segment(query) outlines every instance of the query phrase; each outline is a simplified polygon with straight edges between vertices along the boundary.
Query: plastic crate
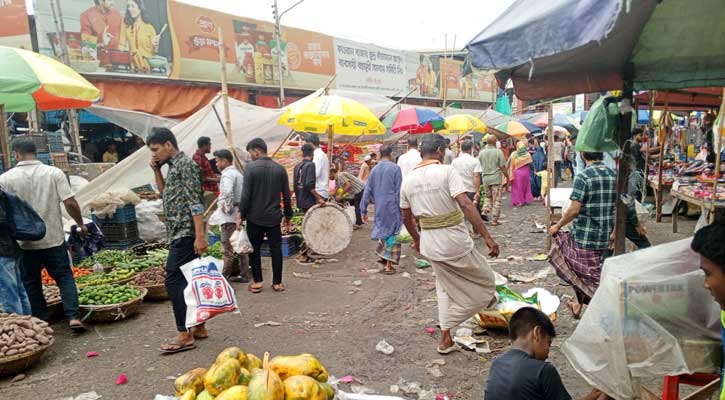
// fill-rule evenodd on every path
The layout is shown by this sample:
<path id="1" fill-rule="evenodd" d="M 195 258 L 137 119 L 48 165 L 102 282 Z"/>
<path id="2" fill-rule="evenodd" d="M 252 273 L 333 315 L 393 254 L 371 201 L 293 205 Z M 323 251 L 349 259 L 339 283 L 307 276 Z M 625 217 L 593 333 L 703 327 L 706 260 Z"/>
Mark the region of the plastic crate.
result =
<path id="1" fill-rule="evenodd" d="M 131 204 L 127 204 L 122 207 L 118 207 L 113 217 L 108 217 L 102 218 L 92 213 L 92 220 L 97 224 L 106 224 L 108 223 L 117 224 L 129 222 L 135 222 L 137 219 L 135 210 L 135 206 Z"/>
<path id="2" fill-rule="evenodd" d="M 70 171 L 70 165 L 68 159 L 68 154 L 60 152 L 62 153 L 51 153 L 52 162 L 54 166 L 60 169 L 65 172 Z"/>
<path id="3" fill-rule="evenodd" d="M 301 238 L 297 235 L 286 235 L 282 237 L 282 256 L 286 258 L 297 254 L 300 250 Z M 268 243 L 267 238 L 261 245 L 260 252 L 261 257 L 271 257 L 271 252 Z"/>
<path id="4" fill-rule="evenodd" d="M 49 151 L 52 153 L 60 153 L 64 152 L 64 146 L 62 136 L 62 132 L 48 132 L 46 133 Z"/>
<path id="5" fill-rule="evenodd" d="M 116 242 L 104 242 L 104 248 L 114 250 L 126 250 L 133 249 L 145 243 L 142 239 L 132 239 L 124 241 Z"/>
<path id="6" fill-rule="evenodd" d="M 38 151 L 36 155 L 38 160 L 44 164 L 47 165 L 52 166 L 53 164 L 53 159 L 51 155 L 51 153 Z"/>
<path id="7" fill-rule="evenodd" d="M 137 221 L 130 221 L 132 222 L 120 223 L 96 223 L 104 236 L 104 242 L 121 242 L 131 240 L 139 240 L 139 234 Z"/>
<path id="8" fill-rule="evenodd" d="M 49 152 L 48 137 L 44 134 L 23 134 L 21 135 L 14 135 L 10 136 L 10 147 L 12 150 L 12 143 L 18 140 L 29 139 L 34 143 L 38 152 Z"/>

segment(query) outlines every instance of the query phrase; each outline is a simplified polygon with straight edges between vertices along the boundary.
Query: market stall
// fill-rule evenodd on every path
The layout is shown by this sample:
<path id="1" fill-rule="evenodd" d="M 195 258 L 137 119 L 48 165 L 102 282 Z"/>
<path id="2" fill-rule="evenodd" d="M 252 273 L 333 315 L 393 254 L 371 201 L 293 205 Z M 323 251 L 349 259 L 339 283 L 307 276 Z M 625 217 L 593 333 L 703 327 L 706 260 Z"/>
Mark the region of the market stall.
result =
<path id="1" fill-rule="evenodd" d="M 671 188 L 670 193 L 674 199 L 674 204 L 672 214 L 672 229 L 673 233 L 678 233 L 679 207 L 683 201 L 692 205 L 699 209 L 704 216 L 709 216 L 713 209 L 717 212 L 719 210 L 725 210 L 725 189 L 723 186 L 725 179 L 720 178 L 719 182 L 721 185 L 717 187 L 717 193 L 715 201 L 713 205 L 713 186 L 711 182 L 695 180 L 678 180 Z"/>

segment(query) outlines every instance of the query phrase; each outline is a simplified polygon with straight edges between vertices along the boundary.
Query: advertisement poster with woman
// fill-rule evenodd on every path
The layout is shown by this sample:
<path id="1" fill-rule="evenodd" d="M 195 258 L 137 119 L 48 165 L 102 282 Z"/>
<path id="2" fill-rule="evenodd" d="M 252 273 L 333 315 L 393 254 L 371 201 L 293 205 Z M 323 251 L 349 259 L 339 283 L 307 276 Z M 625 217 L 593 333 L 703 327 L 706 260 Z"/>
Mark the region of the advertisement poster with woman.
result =
<path id="1" fill-rule="evenodd" d="M 157 77 L 169 77 L 173 61 L 172 33 L 169 28 L 167 6 L 166 0 L 66 0 L 60 3 L 70 62 L 72 67 L 80 72 L 90 73 L 151 75 Z M 47 55 L 60 56 L 62 51 L 59 35 L 54 23 L 52 3 L 48 1 L 36 1 L 35 5 L 39 47 L 40 52 Z"/>

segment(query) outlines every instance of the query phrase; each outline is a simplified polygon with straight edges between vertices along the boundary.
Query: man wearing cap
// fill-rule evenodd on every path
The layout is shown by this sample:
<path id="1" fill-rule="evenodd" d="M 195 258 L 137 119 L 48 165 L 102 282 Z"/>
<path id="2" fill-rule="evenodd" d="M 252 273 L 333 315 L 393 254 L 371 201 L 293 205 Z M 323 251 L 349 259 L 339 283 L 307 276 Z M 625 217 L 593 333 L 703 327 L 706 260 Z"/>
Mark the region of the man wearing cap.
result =
<path id="1" fill-rule="evenodd" d="M 367 183 L 368 179 L 372 165 L 372 156 L 373 155 L 369 154 L 364 157 L 363 164 L 362 162 L 358 176 L 358 178 L 362 181 Z"/>

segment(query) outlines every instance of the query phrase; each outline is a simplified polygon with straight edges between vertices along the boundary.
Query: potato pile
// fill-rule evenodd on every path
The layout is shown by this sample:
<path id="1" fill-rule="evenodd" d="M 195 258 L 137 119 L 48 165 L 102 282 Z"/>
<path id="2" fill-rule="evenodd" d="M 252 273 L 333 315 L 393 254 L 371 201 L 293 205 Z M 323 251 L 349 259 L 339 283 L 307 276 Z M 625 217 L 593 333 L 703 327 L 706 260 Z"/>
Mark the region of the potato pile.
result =
<path id="1" fill-rule="evenodd" d="M 165 280 L 165 269 L 162 267 L 153 267 L 148 269 L 137 274 L 137 275 L 132 282 L 134 285 L 142 287 L 148 287 L 160 285 L 164 284 Z"/>
<path id="2" fill-rule="evenodd" d="M 30 316 L 23 316 L 15 314 L 0 313 L 0 359 L 36 350 L 41 346 L 46 345 L 51 343 L 53 330 L 49 327 L 47 323 L 37 318 Z"/>
<path id="3" fill-rule="evenodd" d="M 43 291 L 45 299 L 47 304 L 52 304 L 57 303 L 61 301 L 60 289 L 56 286 L 43 286 Z"/>

